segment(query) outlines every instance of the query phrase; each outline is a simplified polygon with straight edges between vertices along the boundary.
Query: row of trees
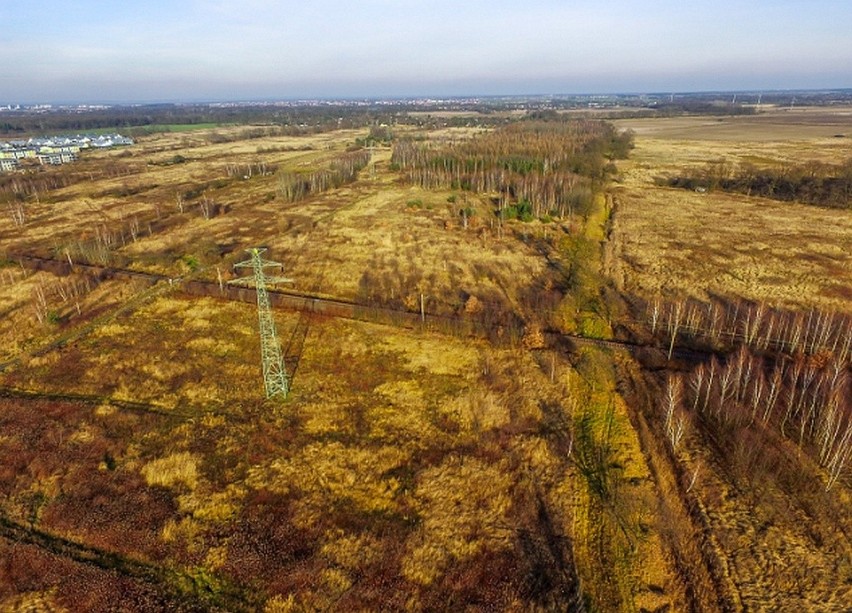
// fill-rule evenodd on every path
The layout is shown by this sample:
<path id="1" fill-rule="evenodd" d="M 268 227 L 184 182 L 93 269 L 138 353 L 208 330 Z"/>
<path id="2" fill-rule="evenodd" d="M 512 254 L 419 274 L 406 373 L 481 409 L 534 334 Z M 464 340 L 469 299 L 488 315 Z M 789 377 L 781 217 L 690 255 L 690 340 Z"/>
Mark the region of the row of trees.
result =
<path id="1" fill-rule="evenodd" d="M 676 448 L 684 432 L 688 415 L 719 427 L 735 430 L 757 426 L 773 429 L 812 455 L 827 474 L 826 488 L 830 489 L 842 476 L 852 457 L 852 385 L 848 363 L 835 359 L 820 361 L 803 357 L 768 360 L 742 346 L 732 357 L 725 361 L 719 361 L 714 357 L 698 366 L 688 375 L 670 375 L 663 408 L 670 443 Z"/>
<path id="2" fill-rule="evenodd" d="M 849 315 L 813 310 L 806 312 L 785 310 L 742 300 L 704 302 L 690 299 L 667 301 L 657 299 L 646 304 L 644 321 L 652 335 L 668 349 L 669 358 L 677 345 L 716 352 L 686 375 L 671 374 L 663 400 L 664 432 L 673 448 L 677 448 L 691 422 L 700 425 L 716 438 L 752 430 L 763 439 L 771 431 L 794 442 L 826 471 L 826 486 L 828 490 L 843 476 L 852 456 L 852 319 Z"/>
<path id="3" fill-rule="evenodd" d="M 75 237 L 63 247 L 61 255 L 73 260 L 106 266 L 117 265 L 115 251 L 146 236 L 151 236 L 156 232 L 168 227 L 170 216 L 177 214 L 197 215 L 207 220 L 226 214 L 230 211 L 231 206 L 218 200 L 212 196 L 210 191 L 201 190 L 199 195 L 190 200 L 185 197 L 186 193 L 178 192 L 175 196 L 175 210 L 164 210 L 159 203 L 154 203 L 153 209 L 111 220 L 109 224 L 103 222 L 94 224 L 84 233 Z"/>
<path id="4" fill-rule="evenodd" d="M 774 168 L 759 168 L 750 164 L 744 164 L 737 167 L 723 160 L 713 162 L 691 174 L 675 177 L 668 180 L 670 186 L 689 189 L 708 190 L 720 189 L 784 201 L 793 201 L 834 208 L 852 208 L 852 157 L 843 164 L 835 165 L 818 162 L 810 162 L 798 165 L 785 165 Z"/>
<path id="5" fill-rule="evenodd" d="M 60 278 L 49 283 L 43 282 L 36 285 L 32 290 L 31 301 L 34 316 L 40 324 L 58 321 L 60 309 L 66 307 L 69 303 L 74 305 L 77 315 L 81 314 L 80 300 L 88 294 L 97 284 L 97 280 L 87 275 L 75 275 L 70 277 Z"/>
<path id="6" fill-rule="evenodd" d="M 593 193 L 614 167 L 610 160 L 625 157 L 632 144 L 632 134 L 618 132 L 609 124 L 601 121 L 557 119 L 553 121 L 527 121 L 513 123 L 467 141 L 435 148 L 408 140 L 396 143 L 391 163 L 401 171 L 409 182 L 428 189 L 439 188 L 462 189 L 480 193 L 496 193 L 500 195 L 498 203 L 501 215 L 506 208 L 521 204 L 528 206 L 532 217 L 548 215 L 561 216 L 588 213 L 593 200 Z"/>
<path id="7" fill-rule="evenodd" d="M 675 346 L 679 344 L 701 349 L 729 350 L 741 345 L 747 346 L 758 352 L 817 355 L 828 354 L 844 364 L 852 360 L 852 317 L 846 314 L 812 310 L 805 312 L 771 308 L 764 304 L 735 300 L 728 301 L 716 300 L 706 302 L 690 299 L 668 301 L 657 298 L 646 305 L 644 319 L 654 337 L 668 347 L 670 358 Z"/>
<path id="8" fill-rule="evenodd" d="M 255 176 L 266 176 L 274 174 L 278 169 L 277 165 L 268 163 L 264 161 L 248 163 L 241 164 L 239 163 L 231 163 L 227 164 L 225 169 L 226 173 L 229 178 L 238 178 L 249 179 Z"/>
<path id="9" fill-rule="evenodd" d="M 328 168 L 306 173 L 297 173 L 290 171 L 283 171 L 278 173 L 278 183 L 277 194 L 286 202 L 297 202 L 311 195 L 342 186 L 355 180 L 359 171 L 368 165 L 370 158 L 370 152 L 365 150 L 346 152 L 332 159 Z"/>
<path id="10" fill-rule="evenodd" d="M 118 228 L 108 226 L 104 223 L 98 224 L 93 224 L 91 230 L 68 243 L 65 247 L 65 255 L 69 260 L 108 266 L 113 264 L 113 251 L 126 245 L 129 240 L 135 242 L 140 235 L 139 231 L 138 218 L 133 217 L 129 222 L 128 227 L 122 226 Z"/>
<path id="11" fill-rule="evenodd" d="M 42 198 L 47 198 L 50 192 L 81 182 L 107 178 L 114 178 L 138 174 L 143 168 L 139 165 L 114 160 L 98 164 L 96 168 L 84 168 L 67 166 L 53 167 L 36 167 L 23 172 L 17 172 L 6 175 L 0 175 L 0 203 L 3 203 L 6 212 L 15 225 L 23 226 L 29 218 L 28 204 L 33 201 L 38 201 Z"/>
<path id="12" fill-rule="evenodd" d="M 248 126 L 238 134 L 240 139 L 249 139 L 269 135 L 294 135 L 323 132 L 343 128 L 363 128 L 370 125 L 393 124 L 397 119 L 415 122 L 418 118 L 407 118 L 406 113 L 411 107 L 405 104 L 393 105 L 386 104 L 369 106 L 355 104 L 347 106 L 338 104 L 318 105 L 241 105 L 237 106 L 154 104 L 88 110 L 84 112 L 57 110 L 51 112 L 29 111 L 0 112 L 0 136 L 22 138 L 28 135 L 52 133 L 84 133 L 95 129 L 114 128 L 135 137 L 154 132 L 166 132 L 176 125 L 197 125 Z M 231 140 L 233 135 L 221 133 L 216 138 Z"/>

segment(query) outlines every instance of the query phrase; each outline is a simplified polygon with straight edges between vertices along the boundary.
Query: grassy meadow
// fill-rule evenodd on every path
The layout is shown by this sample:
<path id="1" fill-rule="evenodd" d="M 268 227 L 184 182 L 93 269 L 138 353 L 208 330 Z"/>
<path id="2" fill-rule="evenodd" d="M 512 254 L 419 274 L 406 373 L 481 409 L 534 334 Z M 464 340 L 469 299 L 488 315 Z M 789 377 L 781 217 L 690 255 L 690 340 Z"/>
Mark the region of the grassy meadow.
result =
<path id="1" fill-rule="evenodd" d="M 849 159 L 852 118 L 848 110 L 802 109 L 766 109 L 762 115 L 728 118 L 683 118 L 617 121 L 619 125 L 636 131 L 636 146 L 613 192 L 615 207 L 607 254 L 613 281 L 624 293 L 647 300 L 695 300 L 699 303 L 764 305 L 803 318 L 814 312 L 852 313 L 852 217 L 848 211 L 713 190 L 702 192 L 664 186 L 665 180 L 717 164 L 779 168 L 812 162 L 840 165 Z M 762 382 L 731 396 L 725 392 L 729 375 L 722 372 L 720 389 L 700 380 L 716 365 L 705 357 L 664 376 L 646 376 L 652 399 L 645 407 L 647 421 L 673 459 L 674 483 L 692 507 L 693 522 L 707 530 L 705 557 L 732 609 L 843 611 L 849 599 L 852 570 L 848 532 L 849 480 L 833 485 L 812 448 L 772 421 L 773 405 L 753 392 Z M 745 349 L 722 358 L 729 363 L 758 364 L 758 381 L 770 366 L 776 374 L 790 364 L 795 372 L 804 359 L 795 348 L 775 356 L 757 349 Z M 820 363 L 838 374 L 838 398 L 848 398 L 848 355 L 825 348 L 808 363 L 815 374 Z M 830 406 L 817 398 L 816 386 L 806 393 L 794 377 L 785 378 L 785 419 L 791 419 L 797 393 L 819 406 Z M 700 407 L 713 397 L 726 408 L 702 412 Z M 747 419 L 754 406 L 761 409 L 764 419 Z M 653 452 L 656 443 L 647 438 L 643 448 Z M 848 324 L 837 332 L 848 339 Z"/>
<path id="2" fill-rule="evenodd" d="M 683 294 L 704 299 L 712 295 L 743 298 L 797 308 L 819 308 L 847 312 L 852 311 L 852 219 L 847 212 L 717 191 L 702 193 L 660 186 L 656 178 L 673 176 L 687 168 L 695 169 L 723 160 L 734 167 L 743 164 L 774 167 L 807 162 L 842 163 L 851 156 L 852 116 L 845 112 L 775 110 L 766 117 L 642 119 L 616 121 L 618 126 L 636 131 L 637 141 L 630 162 L 621 166 L 622 176 L 613 194 L 618 203 L 613 228 L 613 247 L 618 251 L 621 268 L 614 276 L 630 292 Z"/>
<path id="3" fill-rule="evenodd" d="M 583 220 L 505 224 L 496 216 L 491 195 L 411 186 L 392 168 L 390 147 L 377 147 L 356 180 L 291 203 L 281 198 L 281 176 L 306 176 L 331 166 L 365 132 L 349 129 L 307 136 L 246 136 L 244 127 L 201 127 L 141 136 L 135 147 L 87 155 L 76 165 L 32 177 L 23 224 L 0 220 L 0 239 L 7 264 L 0 270 L 5 364 L 2 374 L 3 544 L 23 533 L 28 546 L 14 552 L 15 570 L 0 572 L 0 604 L 113 609 L 123 589 L 130 600 L 174 608 L 314 610 L 567 608 L 585 602 L 603 607 L 654 607 L 685 602 L 685 592 L 657 536 L 653 484 L 605 353 L 591 348 L 570 358 L 557 351 L 532 352 L 542 341 L 498 334 L 495 342 L 308 313 L 276 311 L 275 318 L 293 390 L 284 404 L 262 398 L 255 305 L 182 293 L 180 280 L 228 281 L 248 247 L 265 244 L 270 258 L 283 262 L 297 292 L 446 316 L 506 313 L 539 318 L 534 294 L 559 282 L 542 255 L 543 244 L 565 267 L 579 251 Z M 159 281 L 90 278 L 79 269 L 67 276 L 27 270 L 15 263 L 15 254 L 163 275 Z M 408 134 L 443 146 L 472 139 L 478 129 L 408 130 Z M 582 428 L 582 464 L 572 461 L 574 424 Z M 79 587 L 52 578 L 69 568 L 85 577 Z M 573 299 L 561 320 L 568 323 L 584 306 Z"/>

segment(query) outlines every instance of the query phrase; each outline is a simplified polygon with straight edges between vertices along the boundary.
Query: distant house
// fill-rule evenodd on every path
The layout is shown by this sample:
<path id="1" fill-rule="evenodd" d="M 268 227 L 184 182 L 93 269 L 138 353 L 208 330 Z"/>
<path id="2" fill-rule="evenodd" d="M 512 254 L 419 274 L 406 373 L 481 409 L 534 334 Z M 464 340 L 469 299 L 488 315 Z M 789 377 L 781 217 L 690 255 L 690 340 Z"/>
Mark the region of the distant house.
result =
<path id="1" fill-rule="evenodd" d="M 122 145 L 134 145 L 134 140 L 117 134 L 108 135 L 86 136 L 77 135 L 72 137 L 34 137 L 25 141 L 19 140 L 0 143 L 0 158 L 9 162 L 4 163 L 3 170 L 13 169 L 19 167 L 18 161 L 25 158 L 38 159 L 42 165 L 57 165 L 72 162 L 78 159 L 81 149 L 92 147 L 104 148 Z"/>
<path id="2" fill-rule="evenodd" d="M 12 156 L 16 159 L 35 158 L 37 154 L 36 150 L 31 148 L 27 148 L 25 149 L 15 149 L 10 152 Z"/>
<path id="3" fill-rule="evenodd" d="M 78 157 L 76 153 L 66 152 L 62 152 L 60 153 L 56 153 L 38 154 L 38 159 L 42 165 L 58 165 L 71 162 L 76 161 Z"/>
<path id="4" fill-rule="evenodd" d="M 7 158 L 3 157 L 5 158 L 0 158 L 0 172 L 4 172 L 16 170 L 20 164 L 16 158 Z"/>
<path id="5" fill-rule="evenodd" d="M 38 153 L 42 155 L 52 153 L 80 153 L 80 147 L 73 145 L 47 145 L 38 148 Z"/>
<path id="6" fill-rule="evenodd" d="M 80 150 L 80 147 L 76 145 L 48 145 L 42 146 L 38 149 L 38 154 L 79 154 Z"/>
<path id="7" fill-rule="evenodd" d="M 134 141 L 130 138 L 122 136 L 118 134 L 110 134 L 106 135 L 100 135 L 91 140 L 90 145 L 99 148 L 128 145 L 133 145 Z"/>

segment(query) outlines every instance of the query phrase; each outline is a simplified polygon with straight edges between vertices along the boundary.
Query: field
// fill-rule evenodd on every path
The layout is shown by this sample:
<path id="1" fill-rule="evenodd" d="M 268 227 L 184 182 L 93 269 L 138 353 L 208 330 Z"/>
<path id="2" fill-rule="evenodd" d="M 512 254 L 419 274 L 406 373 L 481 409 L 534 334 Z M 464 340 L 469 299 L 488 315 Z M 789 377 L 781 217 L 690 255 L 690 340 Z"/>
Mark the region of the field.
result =
<path id="1" fill-rule="evenodd" d="M 9 461 L 4 486 L 5 539 L 25 539 L 0 582 L 9 607 L 33 603 L 93 610 L 115 607 L 120 591 L 109 577 L 118 574 L 132 597 L 181 608 L 296 609 L 454 608 L 456 603 L 485 608 L 526 606 L 563 607 L 581 601 L 660 604 L 684 599 L 655 538 L 641 527 L 654 520 L 652 487 L 606 359 L 596 348 L 572 356 L 529 352 L 517 312 L 533 309 L 529 294 L 548 282 L 546 262 L 529 238 L 568 232 L 557 227 L 497 225 L 489 196 L 411 186 L 390 169 L 391 148 L 379 146 L 357 180 L 295 202 L 281 201 L 282 176 L 307 176 L 334 161 L 365 132 L 344 130 L 305 137 L 245 137 L 244 127 L 145 136 L 134 148 L 89 156 L 71 171 L 60 168 L 47 189 L 33 179 L 35 194 L 24 200 L 26 223 L 5 222 L 2 231 L 6 346 L 3 457 Z M 218 293 L 202 298 L 183 288 L 188 281 L 213 286 L 237 276 L 232 264 L 246 258 L 245 249 L 262 243 L 285 266 L 295 291 L 364 305 L 354 320 L 313 312 L 275 313 L 293 389 L 285 404 L 262 398 L 255 307 Z M 585 425 L 582 450 L 592 457 L 599 446 L 630 466 L 616 475 L 607 466 L 587 465 L 620 487 L 600 498 L 566 456 L 566 427 L 580 418 Z M 63 568 L 91 567 L 79 587 L 50 579 Z M 370 305 L 398 314 L 401 324 L 371 323 Z M 470 139 L 471 129 L 429 133 L 438 143 Z M 54 263 L 34 274 L 15 258 L 23 255 Z M 419 311 L 430 320 L 411 329 Z M 618 563 L 602 567 L 601 551 Z"/>
<path id="2" fill-rule="evenodd" d="M 744 118 L 617 120 L 637 134 L 628 160 L 614 152 L 626 142 L 600 122 L 523 124 L 510 128 L 392 126 L 393 138 L 372 141 L 376 126 L 292 136 L 268 126 L 204 126 L 141 136 L 134 147 L 90 153 L 73 165 L 3 178 L 0 243 L 0 610 L 655 611 L 842 610 L 852 590 L 848 470 L 824 463 L 816 439 L 787 435 L 802 422 L 796 411 L 785 422 L 720 418 L 753 402 L 753 383 L 715 403 L 719 383 L 694 384 L 699 367 L 734 368 L 734 350 L 672 325 L 680 300 L 764 301 L 781 322 L 809 308 L 852 313 L 852 221 L 848 212 L 728 194 L 663 187 L 657 178 L 720 159 L 767 164 L 848 158 L 849 114 L 796 110 Z M 264 397 L 254 292 L 227 284 L 247 271 L 233 269 L 257 245 L 294 281 L 271 292 L 278 337 L 293 387 L 286 399 Z M 848 388 L 844 359 L 830 383 L 831 356 L 818 354 L 845 320 L 831 319 L 826 335 L 777 360 L 806 363 L 815 373 L 802 393 L 790 380 L 798 406 Z M 760 341 L 770 315 L 745 328 L 767 374 L 777 356 Z M 517 142 L 528 148 L 499 160 L 518 172 L 489 174 L 482 161 Z M 668 327 L 649 324 L 641 307 L 657 300 L 669 314 Z M 813 431 L 834 415 L 812 409 Z M 414 161 L 404 159 L 405 146 L 423 147 Z M 574 159 L 561 152 L 585 138 Z M 538 206 L 537 194 L 549 194 L 551 209 Z M 825 457 L 845 448 L 831 442 Z"/>
<path id="3" fill-rule="evenodd" d="M 700 193 L 658 186 L 654 180 L 724 159 L 733 166 L 745 163 L 774 166 L 812 161 L 840 162 L 852 156 L 852 114 L 846 111 L 829 114 L 820 110 L 778 111 L 758 117 L 619 120 L 616 125 L 637 131 L 637 145 L 628 164 L 622 166 L 622 177 L 614 196 L 623 204 L 617 211 L 613 241 L 625 268 L 616 273 L 631 292 L 670 292 L 705 298 L 715 294 L 740 297 L 800 308 L 821 308 L 852 312 L 852 216 L 845 212 L 720 192 Z"/>
<path id="4" fill-rule="evenodd" d="M 776 167 L 811 161 L 842 164 L 852 153 L 846 135 L 852 134 L 852 118 L 848 111 L 801 110 L 776 110 L 756 117 L 619 120 L 619 126 L 636 130 L 636 147 L 613 193 L 617 202 L 610 239 L 614 281 L 625 293 L 647 299 L 715 301 L 730 304 L 744 299 L 753 305 L 764 304 L 786 313 L 829 312 L 852 313 L 852 217 L 849 212 L 716 191 L 702 193 L 664 186 L 658 179 L 724 159 L 734 167 L 746 163 Z M 706 364 L 682 366 L 681 374 L 645 379 L 656 385 L 649 411 L 665 411 L 667 406 L 684 406 L 685 437 L 674 445 L 671 427 L 657 434 L 667 439 L 682 483 L 705 527 L 715 536 L 706 544 L 716 552 L 734 609 L 791 611 L 806 610 L 841 611 L 847 608 L 852 582 L 848 487 L 826 488 L 814 459 L 772 427 L 772 416 L 760 425 L 736 415 L 750 410 L 730 399 L 718 413 L 693 411 L 713 395 L 708 384 L 706 397 L 694 392 L 706 370 Z M 784 392 L 789 403 L 799 386 L 789 379 Z M 848 357 L 836 356 L 838 373 L 848 372 Z M 743 364 L 753 360 L 751 349 L 743 354 Z M 848 339 L 848 321 L 840 333 Z M 822 359 L 833 360 L 830 351 Z"/>

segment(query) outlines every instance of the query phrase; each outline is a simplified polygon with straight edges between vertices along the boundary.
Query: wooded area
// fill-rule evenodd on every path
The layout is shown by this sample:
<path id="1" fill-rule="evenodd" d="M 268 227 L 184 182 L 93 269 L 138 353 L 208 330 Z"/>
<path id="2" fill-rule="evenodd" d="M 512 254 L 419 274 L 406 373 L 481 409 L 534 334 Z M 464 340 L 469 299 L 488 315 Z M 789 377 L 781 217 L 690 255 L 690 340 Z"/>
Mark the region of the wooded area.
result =
<path id="1" fill-rule="evenodd" d="M 564 217 L 576 214 L 587 215 L 592 205 L 593 195 L 616 170 L 611 160 L 625 158 L 632 145 L 632 133 L 618 132 L 608 123 L 587 119 L 575 120 L 557 118 L 552 121 L 533 120 L 515 123 L 462 142 L 441 147 L 430 147 L 411 141 L 402 141 L 394 147 L 392 162 L 410 182 L 427 189 L 444 188 L 467 190 L 477 193 L 498 193 L 497 208 L 501 219 L 518 217 L 524 221 L 545 216 Z"/>
<path id="2" fill-rule="evenodd" d="M 721 190 L 774 199 L 834 208 L 852 208 L 852 157 L 843 164 L 837 165 L 814 162 L 770 168 L 762 168 L 749 164 L 736 167 L 724 161 L 712 162 L 698 172 L 670 178 L 666 181 L 669 186 L 695 190 Z"/>

